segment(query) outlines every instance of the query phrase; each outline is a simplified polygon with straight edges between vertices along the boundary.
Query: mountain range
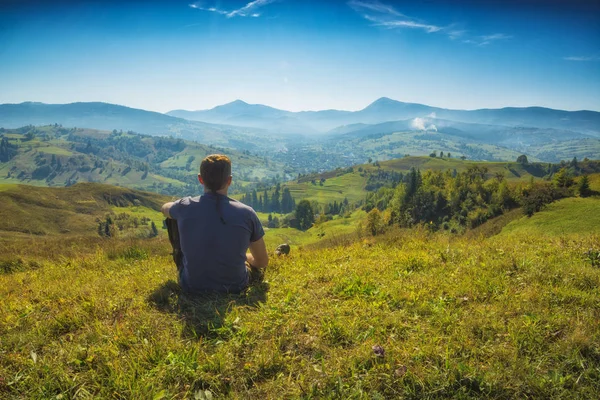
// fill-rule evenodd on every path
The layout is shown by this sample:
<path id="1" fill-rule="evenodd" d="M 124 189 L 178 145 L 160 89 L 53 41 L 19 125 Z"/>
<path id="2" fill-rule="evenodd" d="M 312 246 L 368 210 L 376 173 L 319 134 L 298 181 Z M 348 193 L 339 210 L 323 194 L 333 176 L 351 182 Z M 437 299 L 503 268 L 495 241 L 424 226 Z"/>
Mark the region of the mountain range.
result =
<path id="1" fill-rule="evenodd" d="M 81 102 L 65 104 L 48 104 L 36 102 L 26 102 L 18 104 L 0 104 L 0 127 L 7 128 L 15 128 L 30 125 L 49 125 L 58 124 L 67 127 L 79 127 L 103 130 L 120 130 L 159 136 L 172 136 L 195 141 L 205 144 L 232 147 L 239 145 L 248 148 L 255 148 L 254 143 L 258 140 L 272 134 L 253 128 L 219 125 L 197 121 L 191 121 L 156 112 L 107 103 L 97 102 Z"/>
<path id="2" fill-rule="evenodd" d="M 281 133 L 324 133 L 346 125 L 357 124 L 373 124 L 418 118 L 437 118 L 459 122 L 516 127 L 531 127 L 569 130 L 595 136 L 600 136 L 600 113 L 593 111 L 568 111 L 537 107 L 466 110 L 456 110 L 433 107 L 421 104 L 402 102 L 383 97 L 359 111 L 351 111 L 329 110 L 292 112 L 256 104 L 249 104 L 239 100 L 207 110 L 194 111 L 174 110 L 166 113 L 171 116 L 210 123 L 254 127 Z"/>
<path id="3" fill-rule="evenodd" d="M 100 102 L 63 104 L 25 103 L 0 105 L 0 128 L 15 128 L 27 125 L 57 124 L 70 127 L 131 131 L 144 134 L 175 137 L 195 141 L 200 143 L 251 152 L 285 164 L 300 172 L 323 168 L 331 169 L 354 162 L 363 162 L 368 158 L 382 160 L 407 154 L 415 155 L 429 154 L 434 150 L 450 152 L 481 160 L 497 160 L 512 159 L 515 152 L 532 156 L 539 160 L 555 162 L 565 158 L 580 157 L 600 158 L 600 111 L 567 111 L 538 107 L 465 110 L 454 110 L 413 103 L 406 103 L 383 97 L 359 111 L 328 110 L 292 112 L 258 104 L 251 104 L 238 100 L 206 110 L 195 111 L 175 110 L 165 114 Z"/>

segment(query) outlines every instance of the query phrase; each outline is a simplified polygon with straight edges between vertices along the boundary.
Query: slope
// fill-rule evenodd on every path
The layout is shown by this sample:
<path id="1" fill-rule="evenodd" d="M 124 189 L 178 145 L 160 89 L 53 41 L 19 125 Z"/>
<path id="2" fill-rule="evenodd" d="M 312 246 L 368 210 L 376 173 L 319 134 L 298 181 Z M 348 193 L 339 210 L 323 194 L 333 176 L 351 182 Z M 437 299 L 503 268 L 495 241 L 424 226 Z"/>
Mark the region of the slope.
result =
<path id="1" fill-rule="evenodd" d="M 531 217 L 524 216 L 518 219 L 512 221 L 502 229 L 500 235 L 503 236 L 519 234 L 533 237 L 558 236 L 572 234 L 587 235 L 600 234 L 600 198 L 569 198 L 560 200 L 550 204 L 541 212 L 535 214 Z"/>
<path id="2" fill-rule="evenodd" d="M 48 188 L 20 185 L 0 185 L 0 201 L 3 205 L 0 209 L 0 237 L 6 240 L 15 238 L 20 234 L 50 236 L 65 234 L 69 236 L 97 236 L 97 218 L 103 219 L 105 215 L 115 209 L 136 207 L 147 215 L 153 215 L 154 219 L 160 208 L 169 198 L 156 194 L 119 187 L 93 183 L 81 183 L 65 188 Z"/>
<path id="3" fill-rule="evenodd" d="M 241 295 L 188 297 L 180 292 L 164 239 L 129 243 L 129 251 L 114 254 L 105 247 L 52 261 L 41 261 L 33 271 L 0 274 L 0 336 L 3 352 L 0 363 L 0 397 L 71 398 L 81 396 L 93 398 L 338 398 L 596 398 L 598 386 L 600 326 L 598 322 L 600 271 L 582 256 L 582 250 L 598 246 L 598 237 L 574 237 L 567 240 L 530 237 L 504 237 L 486 241 L 453 239 L 420 231 L 398 231 L 385 238 L 313 251 L 306 250 L 273 260 L 263 281 Z"/>
<path id="4" fill-rule="evenodd" d="M 5 143 L 0 150 L 0 182 L 55 186 L 71 185 L 76 182 L 99 182 L 182 196 L 196 193 L 199 189 L 196 176 L 200 160 L 208 154 L 225 153 L 232 159 L 235 178 L 234 192 L 247 183 L 275 177 L 283 167 L 277 163 L 267 164 L 264 158 L 253 155 L 248 151 L 241 152 L 168 137 L 156 137 L 131 133 L 100 131 L 92 129 L 68 128 L 53 125 L 40 127 L 29 126 L 13 130 L 0 130 L 0 139 Z"/>

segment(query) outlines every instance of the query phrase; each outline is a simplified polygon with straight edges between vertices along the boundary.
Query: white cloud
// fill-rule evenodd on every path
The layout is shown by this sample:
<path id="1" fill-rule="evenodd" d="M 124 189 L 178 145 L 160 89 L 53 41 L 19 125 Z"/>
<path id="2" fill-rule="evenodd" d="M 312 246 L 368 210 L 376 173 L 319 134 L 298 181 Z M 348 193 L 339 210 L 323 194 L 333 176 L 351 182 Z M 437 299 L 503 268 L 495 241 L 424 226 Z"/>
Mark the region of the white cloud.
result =
<path id="1" fill-rule="evenodd" d="M 600 60 L 600 57 L 598 56 L 570 56 L 568 57 L 563 57 L 564 60 L 571 61 L 577 61 L 581 62 L 592 61 L 596 61 Z"/>
<path id="2" fill-rule="evenodd" d="M 198 2 L 190 4 L 189 3 L 189 7 L 200 10 L 212 12 L 222 15 L 224 15 L 228 18 L 237 17 L 235 16 L 244 17 L 260 17 L 262 13 L 260 13 L 255 10 L 275 2 L 279 0 L 255 0 L 246 4 L 245 6 L 238 9 L 229 11 L 216 8 L 217 7 L 205 7 L 203 2 Z"/>
<path id="3" fill-rule="evenodd" d="M 397 11 L 393 7 L 377 2 L 373 2 L 371 3 L 362 1 L 352 0 L 348 2 L 348 5 L 357 11 L 362 10 L 366 10 L 373 11 L 386 14 L 389 14 L 401 17 L 407 17 Z"/>
<path id="4" fill-rule="evenodd" d="M 402 28 L 421 29 L 429 33 L 437 32 L 443 29 L 442 27 L 427 23 L 405 15 L 401 13 L 391 6 L 378 2 L 368 2 L 357 0 L 350 0 L 347 4 L 364 18 L 375 25 L 390 28 Z"/>
<path id="5" fill-rule="evenodd" d="M 375 1 L 370 2 L 361 0 L 350 0 L 347 4 L 365 19 L 377 26 L 393 29 L 398 28 L 420 29 L 428 33 L 442 33 L 452 40 L 462 38 L 463 43 L 479 46 L 484 46 L 498 40 L 503 40 L 512 38 L 512 36 L 501 33 L 497 33 L 488 35 L 476 36 L 468 35 L 468 30 L 458 29 L 456 27 L 461 25 L 453 23 L 446 26 L 441 26 L 429 23 L 425 21 L 410 17 L 400 12 L 390 5 Z"/>
<path id="6" fill-rule="evenodd" d="M 478 36 L 474 36 L 471 38 L 463 40 L 463 43 L 470 44 L 482 47 L 487 45 L 495 41 L 499 40 L 503 40 L 512 39 L 513 36 L 500 33 L 495 34 Z"/>

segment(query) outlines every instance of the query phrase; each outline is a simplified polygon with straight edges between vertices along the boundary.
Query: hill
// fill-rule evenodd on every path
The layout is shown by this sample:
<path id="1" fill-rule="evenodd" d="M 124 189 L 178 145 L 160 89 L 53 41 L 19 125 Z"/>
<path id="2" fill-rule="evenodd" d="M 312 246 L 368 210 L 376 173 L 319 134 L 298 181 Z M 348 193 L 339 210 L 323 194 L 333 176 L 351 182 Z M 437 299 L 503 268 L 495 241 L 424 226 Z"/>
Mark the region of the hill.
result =
<path id="1" fill-rule="evenodd" d="M 514 127 L 457 122 L 435 118 L 417 118 L 412 120 L 387 122 L 373 125 L 357 124 L 343 127 L 330 132 L 330 142 L 338 147 L 361 148 L 366 156 L 381 160 L 400 156 L 399 151 L 414 155 L 426 155 L 434 151 L 450 152 L 457 155 L 464 155 L 469 158 L 490 161 L 515 159 L 520 154 L 527 154 L 534 160 L 557 162 L 575 157 L 582 159 L 587 157 L 594 159 L 600 157 L 600 139 L 576 132 L 563 129 Z"/>
<path id="2" fill-rule="evenodd" d="M 59 235 L 97 237 L 98 219 L 104 219 L 107 214 L 118 212 L 130 212 L 134 211 L 155 221 L 160 221 L 160 206 L 171 199 L 169 197 L 120 187 L 93 183 L 80 183 L 66 188 L 48 188 L 19 185 L 0 185 L 0 201 L 3 205 L 0 209 L 0 218 L 3 222 L 0 227 L 0 237 L 6 242 L 16 238 L 25 238 L 33 236 L 54 236 Z M 150 226 L 144 223 L 146 232 Z"/>
<path id="3" fill-rule="evenodd" d="M 72 127 L 86 127 L 101 130 L 115 130 L 133 131 L 145 134 L 167 136 L 172 136 L 184 139 L 197 141 L 209 145 L 228 146 L 244 150 L 255 149 L 258 142 L 269 143 L 263 139 L 274 136 L 256 129 L 217 125 L 201 122 L 182 119 L 159 113 L 112 104 L 97 102 L 61 104 L 50 104 L 27 102 L 19 104 L 0 104 L 0 127 L 7 128 L 16 128 L 28 125 L 52 125 L 57 124 Z"/>
<path id="4" fill-rule="evenodd" d="M 30 269 L 0 273 L 0 337 L 3 345 L 0 360 L 0 396 L 8 398 L 34 397 L 153 398 L 362 398 L 593 398 L 597 394 L 600 353 L 597 318 L 600 274 L 583 252 L 598 247 L 598 236 L 547 238 L 512 236 L 482 240 L 468 240 L 415 230 L 393 232 L 384 237 L 316 250 L 294 250 L 289 257 L 272 259 L 264 280 L 240 295 L 208 295 L 194 298 L 181 293 L 176 282 L 176 272 L 164 238 L 123 242 L 107 239 L 92 251 L 82 243 L 52 248 L 63 257 L 42 260 L 27 250 L 18 260 Z M 72 245 L 80 251 L 67 254 Z"/>
<path id="5" fill-rule="evenodd" d="M 502 229 L 501 235 L 513 235 L 517 234 L 526 235 L 533 237 L 548 236 L 558 236 L 570 234 L 591 235 L 600 233 L 600 199 L 596 198 L 566 198 L 548 205 L 543 211 L 535 214 L 531 217 L 524 216 L 518 219 L 512 221 Z"/>
<path id="6" fill-rule="evenodd" d="M 517 162 L 487 162 L 464 160 L 455 158 L 423 157 L 409 156 L 380 162 L 361 164 L 346 168 L 339 168 L 328 172 L 301 175 L 294 181 L 284 182 L 283 186 L 287 187 L 296 201 L 304 199 L 317 203 L 322 206 L 335 201 L 340 202 L 347 198 L 350 203 L 355 203 L 363 201 L 367 192 L 389 184 L 385 177 L 379 178 L 379 175 L 386 172 L 407 173 L 414 167 L 423 171 L 429 170 L 436 171 L 464 172 L 470 167 L 478 167 L 487 168 L 486 179 L 500 175 L 510 182 L 527 182 L 531 179 L 542 179 L 548 174 L 547 163 L 530 163 L 525 165 Z M 268 192 L 270 197 L 274 189 L 270 188 Z M 370 183 L 373 188 L 367 188 Z M 242 195 L 235 195 L 237 199 Z"/>
<path id="7" fill-rule="evenodd" d="M 196 177 L 199 163 L 206 155 L 214 153 L 225 153 L 233 160 L 233 173 L 236 177 L 232 191 L 239 190 L 246 184 L 274 178 L 280 173 L 283 165 L 276 163 L 267 163 L 264 158 L 252 154 L 247 150 L 242 152 L 231 149 L 225 149 L 175 138 L 140 135 L 133 132 L 101 131 L 93 129 L 73 128 L 52 125 L 40 127 L 28 126 L 12 130 L 0 129 L 0 140 L 4 143 L 0 150 L 0 182 L 11 183 L 23 183 L 47 186 L 67 186 L 77 182 L 99 182 L 181 196 L 196 193 L 200 190 Z"/>
<path id="8" fill-rule="evenodd" d="M 218 124 L 224 124 L 240 126 L 260 128 L 279 133 L 290 134 L 313 134 L 318 132 L 292 113 L 266 106 L 257 104 L 249 104 L 237 99 L 236 101 L 207 110 L 197 111 L 175 110 L 166 113 L 171 116 L 197 121 L 203 121 Z"/>

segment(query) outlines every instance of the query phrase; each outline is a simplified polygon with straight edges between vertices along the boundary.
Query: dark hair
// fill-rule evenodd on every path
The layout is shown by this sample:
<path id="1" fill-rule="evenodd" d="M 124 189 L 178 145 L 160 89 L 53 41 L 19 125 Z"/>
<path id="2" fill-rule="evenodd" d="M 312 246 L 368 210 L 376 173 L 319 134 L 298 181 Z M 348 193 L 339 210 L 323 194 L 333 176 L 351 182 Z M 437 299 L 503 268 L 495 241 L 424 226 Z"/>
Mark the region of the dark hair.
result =
<path id="1" fill-rule="evenodd" d="M 200 174 L 207 189 L 213 192 L 221 189 L 227 182 L 231 174 L 231 161 L 227 156 L 220 154 L 212 154 L 203 159 L 200 165 Z"/>

